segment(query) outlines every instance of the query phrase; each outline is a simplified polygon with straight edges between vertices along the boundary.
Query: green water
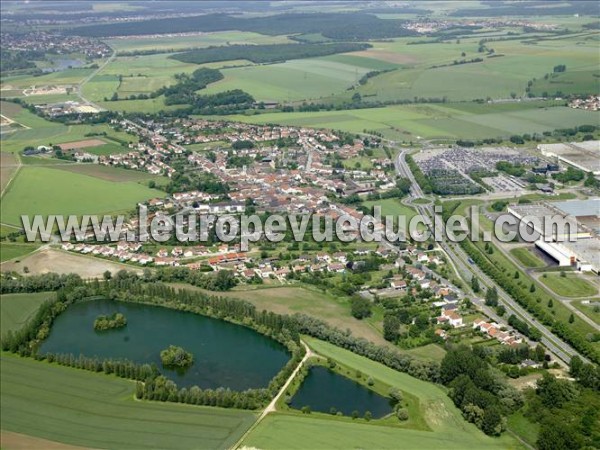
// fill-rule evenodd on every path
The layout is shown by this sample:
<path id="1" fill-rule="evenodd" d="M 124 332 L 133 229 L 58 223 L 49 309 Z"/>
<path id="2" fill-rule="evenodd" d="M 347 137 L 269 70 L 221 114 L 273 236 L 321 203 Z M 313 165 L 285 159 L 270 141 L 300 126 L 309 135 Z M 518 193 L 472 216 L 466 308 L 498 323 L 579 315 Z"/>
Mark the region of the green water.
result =
<path id="1" fill-rule="evenodd" d="M 198 386 L 205 389 L 223 387 L 238 390 L 265 387 L 289 359 L 288 351 L 283 345 L 248 328 L 223 321 L 191 313 L 155 306 L 102 299 L 77 303 L 71 306 L 55 320 L 50 335 L 41 346 L 40 353 L 69 353 L 91 357 L 132 360 L 137 363 L 154 363 L 164 375 L 173 380 L 180 387 Z M 183 372 L 162 368 L 159 352 L 170 345 L 180 346 L 194 355 L 194 364 Z M 123 313 L 127 320 L 127 327 L 97 333 L 92 326 L 97 315 L 109 315 L 115 312 Z"/>
<path id="2" fill-rule="evenodd" d="M 358 383 L 321 366 L 316 366 L 311 368 L 299 389 L 292 399 L 290 406 L 296 409 L 300 409 L 304 406 L 310 406 L 312 411 L 329 413 L 332 407 L 349 417 L 353 411 L 358 411 L 360 416 L 364 415 L 365 411 L 370 411 L 373 418 L 380 418 L 390 413 L 393 409 L 389 399 L 378 394 Z"/>

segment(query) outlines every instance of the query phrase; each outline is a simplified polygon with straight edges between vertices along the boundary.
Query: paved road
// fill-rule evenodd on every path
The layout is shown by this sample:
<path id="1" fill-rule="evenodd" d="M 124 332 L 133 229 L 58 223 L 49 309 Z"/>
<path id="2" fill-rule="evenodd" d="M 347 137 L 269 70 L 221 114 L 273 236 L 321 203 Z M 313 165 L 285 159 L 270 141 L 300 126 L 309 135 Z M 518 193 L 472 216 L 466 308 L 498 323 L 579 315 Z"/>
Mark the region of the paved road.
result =
<path id="1" fill-rule="evenodd" d="M 77 85 L 77 94 L 83 103 L 86 103 L 102 111 L 106 109 L 101 106 L 85 98 L 82 93 L 82 89 L 84 85 L 88 82 L 107 66 L 111 62 L 115 59 L 116 55 L 116 51 L 114 51 L 109 58 L 93 72 L 87 77 L 83 80 Z"/>
<path id="2" fill-rule="evenodd" d="M 539 322 L 523 308 L 498 285 L 475 265 L 469 263 L 469 257 L 459 245 L 445 240 L 439 244 L 449 258 L 459 270 L 459 274 L 468 285 L 474 275 L 478 278 L 482 287 L 489 288 L 496 287 L 499 295 L 499 302 L 506 308 L 507 316 L 514 314 L 521 318 L 529 325 L 538 329 L 542 335 L 540 342 L 563 363 L 568 364 L 572 356 L 577 355 L 587 362 L 587 359 L 569 345 L 558 338 L 547 328 Z M 397 172 L 402 176 L 409 178 L 412 184 L 411 197 L 416 198 L 423 198 L 424 194 L 415 179 L 405 159 L 406 150 L 402 150 L 394 161 Z M 435 213 L 432 205 L 415 205 L 418 211 L 424 218 L 431 231 L 435 231 L 432 221 Z M 490 316 L 499 323 L 506 324 L 506 320 L 494 314 Z M 482 306 L 481 301 L 477 301 L 478 306 Z M 438 228 L 438 232 L 444 231 Z M 488 308 L 488 312 L 492 313 Z"/>

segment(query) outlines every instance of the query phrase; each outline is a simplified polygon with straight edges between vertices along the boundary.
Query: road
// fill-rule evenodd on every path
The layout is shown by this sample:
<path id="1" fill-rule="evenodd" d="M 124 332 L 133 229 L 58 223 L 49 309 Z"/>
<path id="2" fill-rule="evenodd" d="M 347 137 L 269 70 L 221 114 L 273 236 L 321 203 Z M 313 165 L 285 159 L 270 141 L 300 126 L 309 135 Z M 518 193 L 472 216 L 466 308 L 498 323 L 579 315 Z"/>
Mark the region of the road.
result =
<path id="1" fill-rule="evenodd" d="M 587 362 L 587 359 L 569 345 L 557 337 L 523 308 L 498 285 L 475 265 L 469 263 L 469 257 L 458 244 L 444 240 L 438 244 L 458 270 L 459 274 L 468 285 L 471 281 L 471 277 L 476 276 L 479 280 L 481 285 L 487 289 L 495 287 L 499 295 L 499 303 L 506 308 L 507 316 L 514 314 L 541 332 L 542 336 L 540 341 L 557 359 L 568 365 L 572 356 L 577 355 Z M 411 183 L 411 197 L 415 199 L 425 197 L 423 192 L 414 177 L 405 159 L 406 150 L 401 150 L 394 162 L 398 174 L 409 179 Z M 424 205 L 414 204 L 417 210 L 423 217 L 431 231 L 435 232 L 433 220 L 435 214 L 432 204 Z M 506 324 L 506 320 L 499 317 L 492 311 L 484 305 L 481 299 L 476 299 L 474 302 L 499 323 Z M 439 225 L 437 232 L 442 233 L 441 221 L 435 221 Z"/>
<path id="2" fill-rule="evenodd" d="M 270 412 L 276 412 L 276 403 L 287 390 L 291 383 L 308 359 L 316 355 L 303 340 L 299 341 L 305 350 L 305 354 L 303 358 L 297 366 L 276 395 L 262 412 L 256 421 L 240 438 L 230 449 L 238 449 L 244 440 Z"/>
<path id="3" fill-rule="evenodd" d="M 82 93 L 82 89 L 84 85 L 88 82 L 107 66 L 111 62 L 115 59 L 116 55 L 116 50 L 111 55 L 107 60 L 88 76 L 77 85 L 77 94 L 83 103 L 86 103 L 96 108 L 101 111 L 105 110 L 103 107 L 85 98 Z"/>

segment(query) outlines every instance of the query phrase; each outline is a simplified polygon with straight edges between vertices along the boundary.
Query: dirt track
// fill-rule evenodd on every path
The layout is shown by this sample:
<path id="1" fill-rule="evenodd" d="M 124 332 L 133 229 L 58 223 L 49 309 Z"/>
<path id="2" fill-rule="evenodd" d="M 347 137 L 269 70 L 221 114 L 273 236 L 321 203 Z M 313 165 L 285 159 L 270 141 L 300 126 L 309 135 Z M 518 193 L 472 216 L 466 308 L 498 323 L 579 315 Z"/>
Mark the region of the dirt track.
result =
<path id="1" fill-rule="evenodd" d="M 2 430 L 0 433 L 0 444 L 2 449 L 9 450 L 34 449 L 57 450 L 67 450 L 82 449 L 85 447 L 79 447 L 52 441 L 40 438 Z"/>

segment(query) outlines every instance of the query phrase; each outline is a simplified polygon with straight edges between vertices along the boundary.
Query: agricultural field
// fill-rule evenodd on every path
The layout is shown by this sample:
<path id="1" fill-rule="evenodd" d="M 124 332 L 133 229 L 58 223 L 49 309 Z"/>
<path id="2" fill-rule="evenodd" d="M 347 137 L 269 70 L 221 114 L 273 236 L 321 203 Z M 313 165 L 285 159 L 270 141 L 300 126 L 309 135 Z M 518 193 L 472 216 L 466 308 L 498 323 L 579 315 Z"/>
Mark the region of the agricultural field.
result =
<path id="1" fill-rule="evenodd" d="M 23 167 L 4 196 L 1 208 L 2 220 L 8 224 L 17 225 L 21 223 L 20 217 L 24 214 L 32 217 L 37 214 L 45 216 L 52 214 L 66 215 L 99 214 L 127 210 L 134 208 L 137 202 L 146 200 L 156 196 L 158 192 L 132 181 L 117 183 L 106 181 L 98 178 L 65 171 L 61 171 L 47 167 Z"/>
<path id="2" fill-rule="evenodd" d="M 575 298 L 596 296 L 599 294 L 599 290 L 590 282 L 586 280 L 580 275 L 566 274 L 563 276 L 557 273 L 545 273 L 539 280 L 559 296 Z"/>
<path id="3" fill-rule="evenodd" d="M 480 37 L 465 37 L 455 42 L 409 45 L 419 39 L 398 39 L 391 43 L 377 43 L 366 52 L 382 59 L 402 63 L 395 59 L 402 55 L 406 68 L 387 73 L 371 79 L 357 91 L 375 100 L 413 99 L 414 97 L 441 98 L 445 97 L 449 100 L 497 99 L 510 98 L 512 94 L 523 96 L 529 80 L 543 78 L 545 74 L 551 72 L 556 65 L 565 64 L 568 72 L 596 70 L 597 48 L 595 41 L 586 40 L 585 36 L 568 36 L 550 39 L 534 38 L 524 34 L 529 40 L 507 40 L 486 43 L 487 47 L 494 49 L 494 58 L 478 51 Z M 482 57 L 482 62 L 453 65 L 454 61 L 469 60 Z"/>
<path id="4" fill-rule="evenodd" d="M 90 448 L 111 447 L 129 449 L 157 447 L 161 448 L 187 449 L 193 447 L 225 449 L 234 444 L 255 420 L 255 415 L 250 412 L 227 409 L 133 400 L 134 383 L 114 377 L 2 354 L 0 367 L 2 396 L 1 403 L 3 413 L 0 424 L 3 430 L 30 435 L 53 441 Z"/>
<path id="5" fill-rule="evenodd" d="M 0 152 L 0 190 L 2 193 L 14 175 L 17 170 L 19 164 L 18 160 L 16 156 L 10 153 Z"/>
<path id="6" fill-rule="evenodd" d="M 356 83 L 369 69 L 364 67 L 338 62 L 325 58 L 313 58 L 311 59 L 293 60 L 278 64 L 258 65 L 221 70 L 225 77 L 222 81 L 210 84 L 203 92 L 209 94 L 234 89 L 241 89 L 249 93 L 259 101 L 275 101 L 288 102 L 297 101 L 309 98 L 314 99 L 331 96 L 341 92 Z"/>
<path id="7" fill-rule="evenodd" d="M 13 294 L 6 294 L 0 295 L 0 336 L 9 331 L 16 331 L 26 323 L 37 311 L 40 305 L 47 300 L 52 299 L 56 294 L 52 292 L 43 292 L 39 293 Z"/>
<path id="8" fill-rule="evenodd" d="M 219 46 L 241 44 L 247 45 L 292 43 L 287 36 L 270 36 L 252 32 L 227 31 L 223 32 L 201 33 L 181 36 L 141 37 L 114 38 L 105 40 L 106 44 L 118 52 L 149 51 L 173 51 L 191 48 L 202 48 L 212 46 Z"/>
<path id="9" fill-rule="evenodd" d="M 534 252 L 527 248 L 522 247 L 520 248 L 515 248 L 510 250 L 510 253 L 522 263 L 524 267 L 531 268 L 538 268 L 543 267 L 546 265 L 539 257 L 534 254 Z"/>
<path id="10" fill-rule="evenodd" d="M 486 436 L 473 425 L 464 421 L 460 412 L 453 404 L 442 387 L 419 380 L 327 343 L 311 338 L 304 338 L 310 347 L 317 353 L 325 357 L 330 357 L 349 367 L 355 368 L 363 373 L 390 385 L 406 391 L 419 398 L 424 419 L 433 431 L 413 430 L 359 423 L 354 423 L 279 413 L 270 414 L 243 440 L 243 445 L 264 449 L 347 448 L 384 448 L 396 449 L 401 441 L 406 448 L 449 449 L 480 448 L 516 449 L 523 447 L 510 436 L 506 434 L 499 438 L 491 438 Z"/>
<path id="11" fill-rule="evenodd" d="M 31 243 L 32 244 L 20 243 L 0 242 L 0 262 L 6 261 L 21 257 L 27 255 L 37 249 L 39 245 Z"/>
<path id="12" fill-rule="evenodd" d="M 123 182 L 135 182 L 141 184 L 147 185 L 149 181 L 154 181 L 158 185 L 165 183 L 166 178 L 159 175 L 154 175 L 144 172 L 129 169 L 93 164 L 71 164 L 56 166 L 56 169 L 92 177 L 107 181 L 120 183 Z M 155 196 L 161 193 L 156 191 Z"/>
<path id="13" fill-rule="evenodd" d="M 550 131 L 555 129 L 597 123 L 597 113 L 560 106 L 542 107 L 536 102 L 513 103 L 509 109 L 504 104 L 458 104 L 400 105 L 366 109 L 335 111 L 280 113 L 270 113 L 251 115 L 233 115 L 228 117 L 233 120 L 256 124 L 275 123 L 279 124 L 333 129 L 354 133 L 360 133 L 366 131 L 378 131 L 391 140 L 412 141 L 423 139 L 479 139 L 489 137 L 507 137 L 516 134 Z"/>

